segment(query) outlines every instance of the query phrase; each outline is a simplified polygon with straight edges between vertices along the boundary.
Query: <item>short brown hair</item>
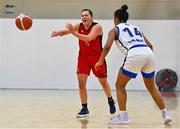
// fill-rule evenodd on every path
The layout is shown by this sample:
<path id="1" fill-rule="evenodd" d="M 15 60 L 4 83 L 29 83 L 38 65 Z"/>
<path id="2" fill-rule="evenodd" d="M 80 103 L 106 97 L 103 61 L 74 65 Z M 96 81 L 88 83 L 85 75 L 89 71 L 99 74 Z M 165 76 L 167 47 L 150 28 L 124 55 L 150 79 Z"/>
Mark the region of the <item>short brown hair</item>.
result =
<path id="1" fill-rule="evenodd" d="M 91 16 L 93 16 L 93 12 L 89 9 L 84 9 L 80 12 L 82 13 L 84 11 L 88 11 Z"/>

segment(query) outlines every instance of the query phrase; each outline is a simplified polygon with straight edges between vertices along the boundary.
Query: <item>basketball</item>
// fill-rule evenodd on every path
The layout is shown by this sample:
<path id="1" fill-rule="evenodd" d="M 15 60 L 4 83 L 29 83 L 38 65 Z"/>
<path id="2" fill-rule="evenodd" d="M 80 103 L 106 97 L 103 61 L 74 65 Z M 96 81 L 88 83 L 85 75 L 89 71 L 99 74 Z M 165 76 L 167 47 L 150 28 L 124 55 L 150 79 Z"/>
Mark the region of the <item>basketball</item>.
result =
<path id="1" fill-rule="evenodd" d="M 17 28 L 23 31 L 29 30 L 32 26 L 33 21 L 32 21 L 31 17 L 28 16 L 28 15 L 21 13 L 20 15 L 16 17 L 15 22 Z"/>

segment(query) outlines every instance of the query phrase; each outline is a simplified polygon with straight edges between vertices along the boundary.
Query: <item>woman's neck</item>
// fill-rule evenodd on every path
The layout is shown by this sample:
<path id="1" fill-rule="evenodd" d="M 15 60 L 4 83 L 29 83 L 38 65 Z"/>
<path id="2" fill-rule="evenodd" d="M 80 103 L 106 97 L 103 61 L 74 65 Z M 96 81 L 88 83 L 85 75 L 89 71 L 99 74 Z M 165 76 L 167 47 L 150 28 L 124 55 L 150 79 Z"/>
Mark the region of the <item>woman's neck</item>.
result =
<path id="1" fill-rule="evenodd" d="M 92 22 L 88 23 L 90 24 L 83 24 L 85 29 L 88 30 L 92 24 Z"/>

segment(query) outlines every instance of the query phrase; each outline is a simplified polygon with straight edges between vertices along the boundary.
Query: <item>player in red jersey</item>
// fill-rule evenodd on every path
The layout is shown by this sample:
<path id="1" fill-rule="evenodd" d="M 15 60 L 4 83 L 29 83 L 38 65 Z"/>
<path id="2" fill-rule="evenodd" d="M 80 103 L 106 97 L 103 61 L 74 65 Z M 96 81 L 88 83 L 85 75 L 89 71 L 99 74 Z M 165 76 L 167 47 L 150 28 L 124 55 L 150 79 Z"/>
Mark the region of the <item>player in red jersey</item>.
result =
<path id="1" fill-rule="evenodd" d="M 92 70 L 94 74 L 98 79 L 103 88 L 104 91 L 108 99 L 108 103 L 110 108 L 110 112 L 111 114 L 115 113 L 116 110 L 113 98 L 112 97 L 111 90 L 109 85 L 107 81 L 107 69 L 105 59 L 103 63 L 103 64 L 97 72 L 94 68 L 95 64 L 98 61 L 102 51 L 102 36 L 103 34 L 102 27 L 100 24 L 93 22 L 93 14 L 91 10 L 87 9 L 83 9 L 81 12 L 81 18 L 82 22 L 74 25 L 70 24 L 65 25 L 65 29 L 57 31 L 53 31 L 51 35 L 52 37 L 59 36 L 63 36 L 68 34 L 72 34 L 78 38 L 79 38 L 79 52 L 77 70 L 77 75 L 79 86 L 79 92 L 81 100 L 82 105 L 82 109 L 78 112 L 77 117 L 82 117 L 87 116 L 89 115 L 89 111 L 87 105 L 87 96 L 86 83 L 91 70 Z"/>

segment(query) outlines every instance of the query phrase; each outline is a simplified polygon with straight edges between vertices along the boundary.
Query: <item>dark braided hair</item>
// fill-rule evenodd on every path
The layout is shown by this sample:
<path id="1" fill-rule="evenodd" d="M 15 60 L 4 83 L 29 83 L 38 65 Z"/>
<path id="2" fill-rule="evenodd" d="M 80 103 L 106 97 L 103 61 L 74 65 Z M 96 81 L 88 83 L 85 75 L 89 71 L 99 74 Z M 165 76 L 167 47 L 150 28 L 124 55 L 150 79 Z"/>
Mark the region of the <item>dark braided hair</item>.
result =
<path id="1" fill-rule="evenodd" d="M 122 5 L 122 7 L 121 8 L 116 10 L 114 13 L 114 17 L 117 17 L 121 22 L 126 23 L 129 17 L 129 15 L 127 11 L 128 10 L 128 6 L 126 5 Z"/>

